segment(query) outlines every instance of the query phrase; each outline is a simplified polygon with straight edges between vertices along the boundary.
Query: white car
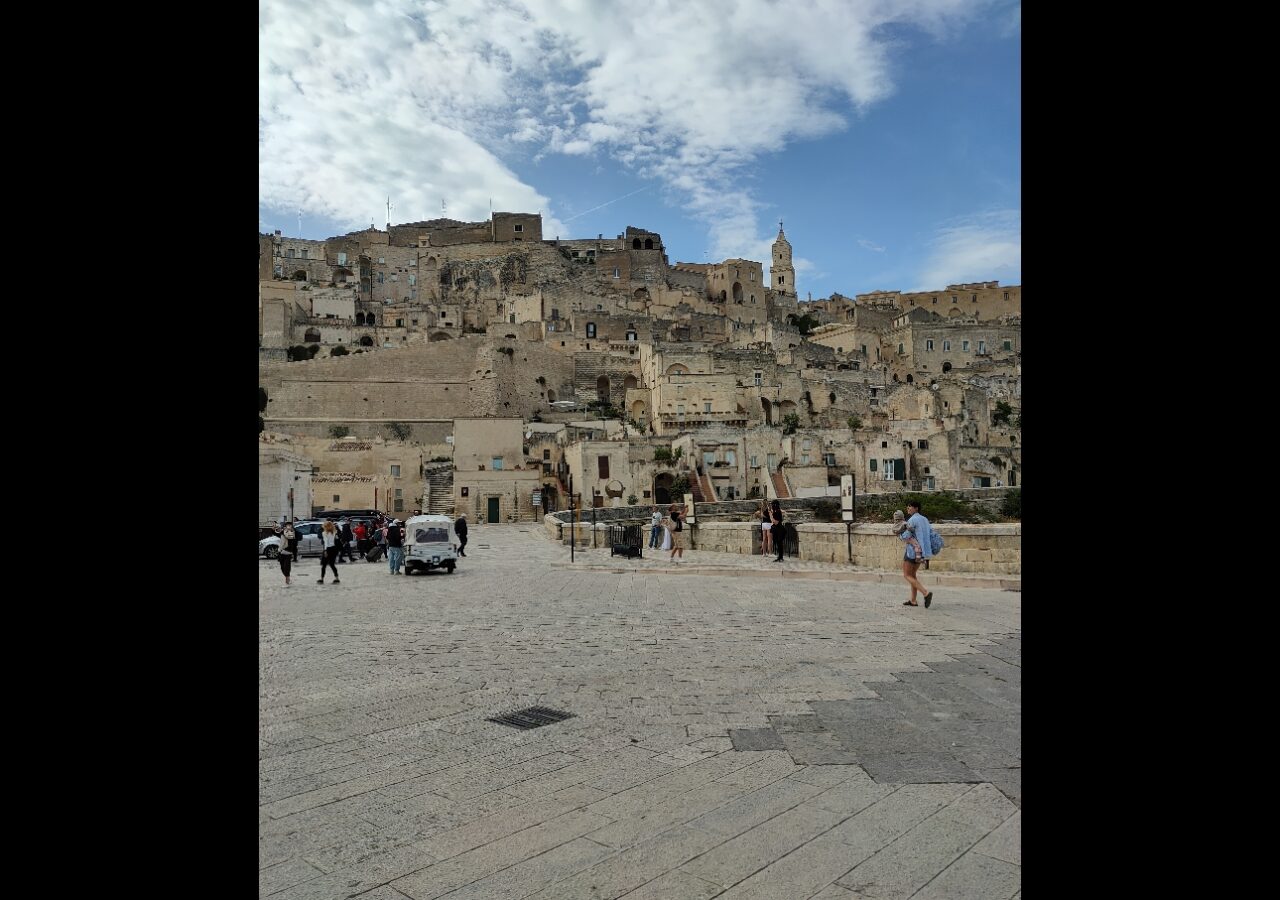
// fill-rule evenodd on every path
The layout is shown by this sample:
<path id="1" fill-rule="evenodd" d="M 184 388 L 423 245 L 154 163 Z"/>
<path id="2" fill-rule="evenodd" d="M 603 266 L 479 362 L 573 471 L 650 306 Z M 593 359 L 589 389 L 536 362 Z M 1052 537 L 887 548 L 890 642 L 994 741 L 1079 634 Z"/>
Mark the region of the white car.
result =
<path id="1" fill-rule="evenodd" d="M 309 520 L 296 523 L 294 527 L 298 538 L 298 556 L 321 556 L 323 552 L 323 541 L 320 535 L 324 522 L 316 520 Z M 281 548 L 281 537 L 273 535 L 259 541 L 258 548 L 259 556 L 274 559 L 278 556 Z"/>
<path id="2" fill-rule="evenodd" d="M 406 574 L 443 567 L 449 575 L 453 573 L 457 564 L 457 552 L 459 541 L 454 530 L 454 520 L 448 516 L 436 515 L 411 516 L 404 525 L 404 562 Z"/>

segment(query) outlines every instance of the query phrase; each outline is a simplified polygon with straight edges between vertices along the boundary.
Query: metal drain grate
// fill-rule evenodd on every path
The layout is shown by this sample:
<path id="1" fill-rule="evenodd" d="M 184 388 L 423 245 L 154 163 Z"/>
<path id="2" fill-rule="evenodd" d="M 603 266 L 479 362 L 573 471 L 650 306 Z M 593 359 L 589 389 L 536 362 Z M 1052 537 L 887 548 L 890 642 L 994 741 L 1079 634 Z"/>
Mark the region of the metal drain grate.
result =
<path id="1" fill-rule="evenodd" d="M 539 706 L 535 706 L 519 710 L 499 716 L 486 719 L 489 721 L 525 730 L 536 728 L 556 723 L 574 717 L 574 714 Z"/>

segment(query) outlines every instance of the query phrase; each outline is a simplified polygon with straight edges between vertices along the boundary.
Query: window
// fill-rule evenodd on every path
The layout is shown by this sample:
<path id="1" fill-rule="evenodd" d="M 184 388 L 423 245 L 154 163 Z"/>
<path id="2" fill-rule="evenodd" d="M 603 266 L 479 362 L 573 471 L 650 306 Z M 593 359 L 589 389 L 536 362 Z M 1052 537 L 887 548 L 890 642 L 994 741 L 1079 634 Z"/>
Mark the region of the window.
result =
<path id="1" fill-rule="evenodd" d="M 704 401 L 704 413 L 711 413 L 712 409 L 712 403 L 708 401 Z"/>
<path id="2" fill-rule="evenodd" d="M 1009 292 L 1005 291 L 1003 295 L 1003 299 L 1007 302 L 1010 298 Z"/>
<path id="3" fill-rule="evenodd" d="M 953 295 L 952 297 L 951 295 L 951 300 L 952 304 L 956 304 L 958 302 L 957 297 Z"/>
<path id="4" fill-rule="evenodd" d="M 404 512 L 404 502 L 402 498 L 396 498 L 394 501 L 394 511 L 399 512 Z"/>
<path id="5" fill-rule="evenodd" d="M 918 449 L 924 450 L 928 449 L 928 441 L 922 439 L 918 441 Z"/>
<path id="6" fill-rule="evenodd" d="M 803 453 L 801 459 L 802 465 L 808 465 L 810 461 L 810 457 L 808 453 Z"/>
<path id="7" fill-rule="evenodd" d="M 776 454 L 768 454 L 766 462 L 768 471 L 772 472 L 776 470 L 777 466 L 777 458 Z"/>
<path id="8" fill-rule="evenodd" d="M 385 264 L 385 257 L 379 257 L 378 259 L 378 263 L 381 264 Z"/>
<path id="9" fill-rule="evenodd" d="M 932 299 L 932 303 L 935 304 L 939 303 L 938 302 L 938 298 L 937 297 L 933 297 Z"/>
<path id="10" fill-rule="evenodd" d="M 898 345 L 898 353 L 903 356 L 904 353 L 904 343 L 900 342 Z"/>
<path id="11" fill-rule="evenodd" d="M 869 467 L 870 471 L 875 472 L 877 471 L 877 460 L 873 458 L 869 460 Z"/>
<path id="12" fill-rule="evenodd" d="M 991 478 L 986 476 L 973 476 L 972 481 L 972 487 L 976 488 L 983 487 L 991 487 Z"/>
<path id="13" fill-rule="evenodd" d="M 736 452 L 730 449 L 725 451 L 725 461 L 728 465 L 732 466 L 736 465 Z"/>
<path id="14" fill-rule="evenodd" d="M 934 351 L 934 340 L 926 340 L 926 351 Z"/>
<path id="15" fill-rule="evenodd" d="M 967 353 L 970 349 L 970 340 L 962 340 L 962 351 Z"/>
<path id="16" fill-rule="evenodd" d="M 516 224 L 514 227 L 514 232 L 519 233 L 523 232 L 523 224 Z"/>
<path id="17" fill-rule="evenodd" d="M 408 283 L 411 285 L 416 285 L 416 274 L 410 273 L 408 276 Z"/>
<path id="18" fill-rule="evenodd" d="M 805 439 L 803 442 L 802 447 L 804 450 L 808 450 L 812 448 L 812 443 L 810 439 Z"/>
<path id="19" fill-rule="evenodd" d="M 754 282 L 754 271 L 749 272 L 749 280 L 750 282 Z"/>
<path id="20" fill-rule="evenodd" d="M 397 478 L 401 476 L 401 468 L 399 464 L 394 464 L 390 466 L 391 472 L 391 476 Z"/>
<path id="21" fill-rule="evenodd" d="M 404 323 L 404 318 L 396 318 L 395 323 L 396 327 L 403 327 Z"/>
<path id="22" fill-rule="evenodd" d="M 754 304 L 755 300 L 754 294 L 750 294 L 750 303 Z"/>
<path id="23" fill-rule="evenodd" d="M 503 466 L 503 461 L 501 457 L 491 457 L 491 466 L 492 470 L 497 471 L 502 470 Z"/>
<path id="24" fill-rule="evenodd" d="M 596 307 L 597 311 L 601 311 L 604 309 L 603 308 L 602 304 L 597 304 Z"/>
<path id="25" fill-rule="evenodd" d="M 971 297 L 971 302 L 976 303 L 978 298 L 977 299 L 977 294 L 972 294 Z"/>
<path id="26" fill-rule="evenodd" d="M 587 254 L 588 258 L 594 258 L 595 256 L 596 251 L 593 249 L 587 251 Z"/>
<path id="27" fill-rule="evenodd" d="M 978 340 L 978 354 L 986 354 L 986 340 Z"/>
<path id="28" fill-rule="evenodd" d="M 924 479 L 925 484 L 924 485 L 925 489 L 931 491 L 936 490 L 936 482 L 935 477 L 930 476 Z"/>
<path id="29" fill-rule="evenodd" d="M 418 324 L 418 319 L 414 318 L 416 319 L 411 319 L 411 324 L 415 326 L 419 325 Z"/>
<path id="30" fill-rule="evenodd" d="M 757 388 L 762 386 L 762 372 L 754 372 L 754 384 Z"/>
<path id="31" fill-rule="evenodd" d="M 552 466 L 550 462 L 542 462 L 542 468 L 543 474 L 551 474 Z"/>
<path id="32" fill-rule="evenodd" d="M 337 254 L 338 258 L 338 264 L 344 267 L 347 263 L 347 254 L 344 252 L 340 252 Z"/>
<path id="33" fill-rule="evenodd" d="M 865 345 L 861 345 L 861 353 L 864 355 L 868 354 L 867 353 L 867 346 Z"/>
<path id="34" fill-rule="evenodd" d="M 835 454 L 831 453 L 825 453 L 824 456 L 824 464 L 828 466 L 835 466 L 836 464 Z"/>
<path id="35" fill-rule="evenodd" d="M 677 414 L 682 417 L 684 416 L 685 412 L 685 406 L 682 404 L 677 404 Z"/>
<path id="36" fill-rule="evenodd" d="M 340 501 L 340 495 L 333 495 L 333 502 L 335 503 L 339 503 Z"/>
<path id="37" fill-rule="evenodd" d="M 714 451 L 703 451 L 703 466 L 705 470 L 713 467 L 716 461 L 716 455 Z"/>
<path id="38" fill-rule="evenodd" d="M 600 479 L 608 479 L 610 476 L 609 463 L 609 459 L 607 455 L 598 456 L 598 474 Z"/>
<path id="39" fill-rule="evenodd" d="M 780 275 L 779 280 L 779 284 L 781 284 L 785 282 L 785 277 Z"/>
<path id="40" fill-rule="evenodd" d="M 542 458 L 544 461 L 550 459 L 550 455 L 551 453 L 549 449 L 544 449 L 542 453 Z"/>
<path id="41" fill-rule="evenodd" d="M 948 353 L 951 349 L 951 342 L 948 340 L 943 340 L 943 351 Z"/>
<path id="42" fill-rule="evenodd" d="M 882 441 L 882 448 L 887 448 L 888 444 L 887 441 Z"/>
<path id="43" fill-rule="evenodd" d="M 309 259 L 309 250 L 304 247 L 301 251 L 301 259 Z"/>
<path id="44" fill-rule="evenodd" d="M 286 251 L 285 256 L 290 259 L 294 258 L 294 252 L 293 248 L 288 248 Z"/>
<path id="45" fill-rule="evenodd" d="M 393 273 L 391 276 L 391 281 L 397 283 L 398 283 L 398 275 Z"/>
<path id="46" fill-rule="evenodd" d="M 399 498 L 403 497 L 403 490 L 399 488 L 395 488 L 395 498 Z"/>
<path id="47" fill-rule="evenodd" d="M 878 389 L 873 387 L 870 390 L 871 397 L 873 398 L 877 397 Z"/>
<path id="48" fill-rule="evenodd" d="M 587 338 L 596 338 L 596 327 L 595 323 L 588 322 L 586 328 L 586 334 Z"/>
<path id="49" fill-rule="evenodd" d="M 755 468 L 759 466 L 758 459 L 758 455 L 750 455 L 750 467 Z"/>
<path id="50" fill-rule="evenodd" d="M 579 251 L 575 250 L 574 249 L 571 253 L 572 258 L 578 258 L 579 256 Z"/>
<path id="51" fill-rule="evenodd" d="M 619 267 L 614 267 L 612 277 L 617 280 L 620 276 L 620 272 Z"/>
<path id="52" fill-rule="evenodd" d="M 381 284 L 384 283 L 384 273 L 379 272 L 377 276 L 377 283 Z"/>
<path id="53" fill-rule="evenodd" d="M 559 312 L 557 308 L 553 308 L 551 311 L 551 320 L 559 320 Z"/>

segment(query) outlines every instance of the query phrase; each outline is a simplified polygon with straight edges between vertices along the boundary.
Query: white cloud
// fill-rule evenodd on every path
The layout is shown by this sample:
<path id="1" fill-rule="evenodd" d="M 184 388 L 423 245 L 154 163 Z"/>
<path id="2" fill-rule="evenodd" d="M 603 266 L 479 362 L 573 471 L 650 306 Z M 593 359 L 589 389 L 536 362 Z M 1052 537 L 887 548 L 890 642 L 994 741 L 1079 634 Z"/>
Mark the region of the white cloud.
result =
<path id="1" fill-rule="evenodd" d="M 872 241 L 865 239 L 859 239 L 857 244 L 866 249 L 875 252 L 881 253 L 885 252 L 885 247 L 877 245 Z"/>
<path id="2" fill-rule="evenodd" d="M 1014 283 L 1021 282 L 1021 229 L 1020 212 L 1016 210 L 997 210 L 983 213 L 945 223 L 933 243 L 933 252 L 920 274 L 912 291 L 925 291 L 943 288 L 948 284 L 992 280 Z"/>
<path id="3" fill-rule="evenodd" d="M 707 224 L 714 255 L 769 259 L 770 228 L 758 229 L 757 216 L 776 199 L 750 180 L 752 162 L 795 141 L 845 129 L 848 116 L 890 95 L 890 42 L 881 32 L 884 25 L 904 22 L 940 34 L 986 0 L 652 0 L 641 7 L 584 0 L 383 0 L 370 6 L 343 0 L 260 0 L 260 205 L 327 216 L 355 227 L 380 220 L 389 193 L 396 222 L 435 217 L 444 198 L 451 218 L 482 219 L 490 207 L 544 212 L 548 234 L 556 228 L 549 199 L 513 173 L 508 163 L 549 153 L 604 154 L 665 186 L 671 198 Z"/>

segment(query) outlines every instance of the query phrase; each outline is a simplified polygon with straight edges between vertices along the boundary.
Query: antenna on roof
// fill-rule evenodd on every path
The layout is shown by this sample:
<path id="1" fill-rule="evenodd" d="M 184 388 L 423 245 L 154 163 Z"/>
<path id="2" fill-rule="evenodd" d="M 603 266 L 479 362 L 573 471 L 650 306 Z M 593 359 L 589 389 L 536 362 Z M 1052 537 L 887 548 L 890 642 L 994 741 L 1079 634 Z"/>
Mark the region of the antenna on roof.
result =
<path id="1" fill-rule="evenodd" d="M 390 200 L 388 195 L 386 202 L 387 212 L 387 230 L 389 231 L 391 226 L 390 219 L 390 214 L 392 207 Z"/>
<path id="2" fill-rule="evenodd" d="M 301 223 L 302 219 L 300 209 L 297 213 L 298 225 L 298 236 L 301 240 L 302 236 L 302 227 Z"/>
<path id="3" fill-rule="evenodd" d="M 444 199 L 442 197 L 441 205 L 442 217 L 447 217 L 447 209 L 446 204 Z"/>

